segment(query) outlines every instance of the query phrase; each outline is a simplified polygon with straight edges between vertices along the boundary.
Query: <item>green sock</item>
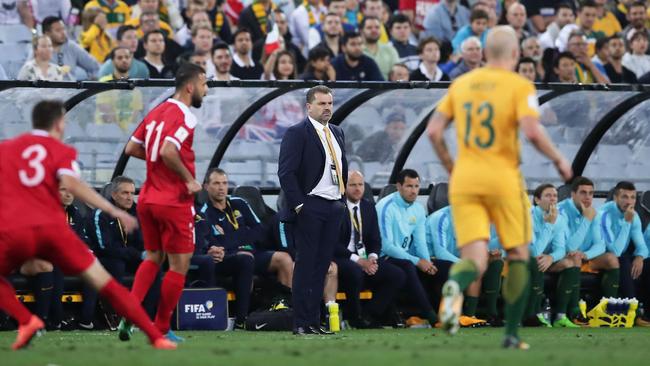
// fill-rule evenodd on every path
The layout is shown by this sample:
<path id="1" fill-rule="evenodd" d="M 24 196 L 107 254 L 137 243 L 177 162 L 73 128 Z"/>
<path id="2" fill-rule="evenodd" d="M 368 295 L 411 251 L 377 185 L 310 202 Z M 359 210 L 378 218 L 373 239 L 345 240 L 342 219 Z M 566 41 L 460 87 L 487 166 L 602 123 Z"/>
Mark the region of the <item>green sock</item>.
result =
<path id="1" fill-rule="evenodd" d="M 498 260 L 489 263 L 483 278 L 482 291 L 485 298 L 487 314 L 492 317 L 498 317 L 498 312 L 497 305 L 499 293 L 501 285 L 501 275 L 504 265 L 504 261 Z"/>
<path id="2" fill-rule="evenodd" d="M 471 283 L 477 279 L 478 273 L 476 266 L 472 260 L 463 259 L 451 266 L 449 279 L 454 281 L 458 283 L 461 292 L 465 290 Z"/>
<path id="3" fill-rule="evenodd" d="M 531 317 L 537 314 L 541 307 L 541 300 L 543 295 L 544 275 L 543 273 L 539 271 L 535 258 L 531 258 L 529 261 L 530 279 L 530 292 L 528 301 L 528 305 L 525 312 L 525 317 Z"/>
<path id="4" fill-rule="evenodd" d="M 478 297 L 470 296 L 466 296 L 464 299 L 464 304 L 463 302 L 464 310 L 464 315 L 471 317 L 475 316 L 477 307 L 478 305 L 479 298 Z"/>
<path id="5" fill-rule="evenodd" d="M 618 297 L 619 281 L 620 271 L 617 267 L 617 269 L 613 269 L 604 271 L 601 282 L 602 291 L 604 297 Z"/>
<path id="6" fill-rule="evenodd" d="M 579 268 L 577 272 L 573 278 L 571 294 L 569 298 L 569 302 L 567 308 L 567 315 L 572 319 L 576 317 L 580 313 L 579 309 L 578 304 L 580 298 L 581 282 L 581 273 Z"/>
<path id="7" fill-rule="evenodd" d="M 527 261 L 521 260 L 509 260 L 509 270 L 503 285 L 503 296 L 505 301 L 506 335 L 517 337 L 517 330 L 526 306 L 529 292 L 529 270 Z"/>
<path id="8" fill-rule="evenodd" d="M 574 289 L 574 284 L 577 283 L 576 278 L 580 279 L 580 269 L 577 267 L 571 267 L 573 268 L 568 268 L 562 271 L 559 276 L 556 292 L 556 302 L 555 307 L 556 313 L 566 314 L 568 310 L 569 303 Z"/>

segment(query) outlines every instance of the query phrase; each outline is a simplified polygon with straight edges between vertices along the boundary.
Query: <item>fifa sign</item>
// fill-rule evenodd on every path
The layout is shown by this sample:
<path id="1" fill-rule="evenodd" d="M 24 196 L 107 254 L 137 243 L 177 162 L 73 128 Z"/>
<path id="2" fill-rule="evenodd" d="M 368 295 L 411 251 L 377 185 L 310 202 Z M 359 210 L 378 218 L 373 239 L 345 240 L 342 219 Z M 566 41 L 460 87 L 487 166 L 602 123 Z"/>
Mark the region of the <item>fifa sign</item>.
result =
<path id="1" fill-rule="evenodd" d="M 214 305 L 213 301 L 209 300 L 202 304 L 185 304 L 184 309 L 185 313 L 193 313 L 197 319 L 214 319 L 216 315 L 213 315 L 211 311 Z"/>
<path id="2" fill-rule="evenodd" d="M 178 304 L 176 317 L 178 330 L 224 330 L 227 328 L 228 316 L 227 291 L 221 288 L 209 288 L 205 289 L 184 289 Z"/>

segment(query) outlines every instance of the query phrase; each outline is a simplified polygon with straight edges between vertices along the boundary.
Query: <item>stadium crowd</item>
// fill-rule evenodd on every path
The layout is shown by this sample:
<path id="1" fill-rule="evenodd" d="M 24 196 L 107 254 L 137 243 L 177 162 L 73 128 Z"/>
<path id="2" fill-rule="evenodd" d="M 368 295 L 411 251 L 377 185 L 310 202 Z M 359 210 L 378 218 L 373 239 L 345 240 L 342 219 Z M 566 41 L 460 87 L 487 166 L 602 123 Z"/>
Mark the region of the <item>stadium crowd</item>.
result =
<path id="1" fill-rule="evenodd" d="M 484 60 L 482 49 L 488 29 L 505 23 L 515 29 L 521 41 L 521 58 L 516 71 L 532 81 L 572 83 L 645 83 L 650 79 L 649 20 L 647 4 L 642 1 L 624 0 L 546 1 L 524 0 L 325 0 L 285 1 L 259 0 L 14 0 L 4 1 L 0 14 L 0 33 L 3 26 L 21 24 L 32 31 L 31 46 L 17 68 L 15 57 L 0 60 L 0 78 L 27 80 L 115 80 L 132 78 L 172 78 L 180 63 L 191 62 L 204 66 L 209 78 L 217 80 L 281 80 L 285 79 L 383 81 L 449 81 L 483 64 Z M 16 28 L 3 28 L 10 33 Z"/>

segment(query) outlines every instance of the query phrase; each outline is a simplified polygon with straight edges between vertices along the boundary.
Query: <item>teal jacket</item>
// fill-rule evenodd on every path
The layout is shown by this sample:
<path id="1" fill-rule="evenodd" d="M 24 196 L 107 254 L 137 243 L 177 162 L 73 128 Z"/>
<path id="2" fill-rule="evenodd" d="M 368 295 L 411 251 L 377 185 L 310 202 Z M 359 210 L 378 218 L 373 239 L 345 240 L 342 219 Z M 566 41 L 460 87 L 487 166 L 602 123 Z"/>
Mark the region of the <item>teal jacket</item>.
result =
<path id="1" fill-rule="evenodd" d="M 395 192 L 380 200 L 376 205 L 382 242 L 382 256 L 386 256 L 399 259 L 410 260 L 414 265 L 421 259 L 429 260 L 430 257 L 426 241 L 425 226 L 426 216 L 424 207 L 418 203 L 408 203 L 400 196 L 399 192 Z"/>
<path id="2" fill-rule="evenodd" d="M 633 221 L 630 223 L 624 219 L 624 214 L 618 207 L 615 201 L 610 201 L 602 206 L 599 210 L 600 218 L 599 222 L 602 236 L 606 245 L 607 251 L 612 253 L 619 257 L 627 250 L 631 239 L 635 245 L 634 255 L 648 258 L 648 248 L 642 230 L 640 216 L 635 211 Z"/>
<path id="3" fill-rule="evenodd" d="M 600 219 L 599 214 L 591 221 L 587 220 L 578 209 L 571 198 L 567 198 L 558 204 L 558 210 L 560 214 L 566 222 L 565 236 L 566 252 L 580 251 L 584 253 L 589 260 L 590 260 L 606 252 L 605 244 L 602 238 L 598 223 Z"/>
<path id="4" fill-rule="evenodd" d="M 544 210 L 538 206 L 534 206 L 531 210 L 533 225 L 533 240 L 530 246 L 530 253 L 533 258 L 543 254 L 548 254 L 553 258 L 553 262 L 557 262 L 566 255 L 565 233 L 567 229 L 567 225 L 564 217 L 558 214 L 555 224 L 548 223 L 544 221 Z"/>
<path id="5" fill-rule="evenodd" d="M 432 256 L 438 259 L 453 262 L 458 262 L 460 254 L 456 244 L 456 240 L 450 206 L 447 206 L 429 215 L 426 220 L 426 236 L 428 249 Z"/>

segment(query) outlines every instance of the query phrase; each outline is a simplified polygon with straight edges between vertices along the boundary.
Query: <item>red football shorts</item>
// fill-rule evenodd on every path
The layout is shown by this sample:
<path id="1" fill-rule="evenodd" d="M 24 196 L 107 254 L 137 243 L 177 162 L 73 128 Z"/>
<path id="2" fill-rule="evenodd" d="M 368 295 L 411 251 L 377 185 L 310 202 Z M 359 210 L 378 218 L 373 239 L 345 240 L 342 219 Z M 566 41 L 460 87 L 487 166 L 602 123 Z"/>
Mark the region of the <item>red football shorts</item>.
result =
<path id="1" fill-rule="evenodd" d="M 193 206 L 179 207 L 144 203 L 137 206 L 137 211 L 139 222 L 142 232 L 145 249 L 151 251 L 158 251 L 162 250 L 167 253 L 178 254 L 194 252 L 195 235 L 194 230 L 194 220 L 195 212 Z"/>
<path id="2" fill-rule="evenodd" d="M 5 276 L 17 269 L 27 260 L 37 258 L 49 261 L 59 268 L 67 275 L 79 275 L 90 267 L 95 260 L 95 256 L 85 243 L 80 239 L 67 223 L 43 225 L 24 229 L 0 232 L 0 275 Z"/>

